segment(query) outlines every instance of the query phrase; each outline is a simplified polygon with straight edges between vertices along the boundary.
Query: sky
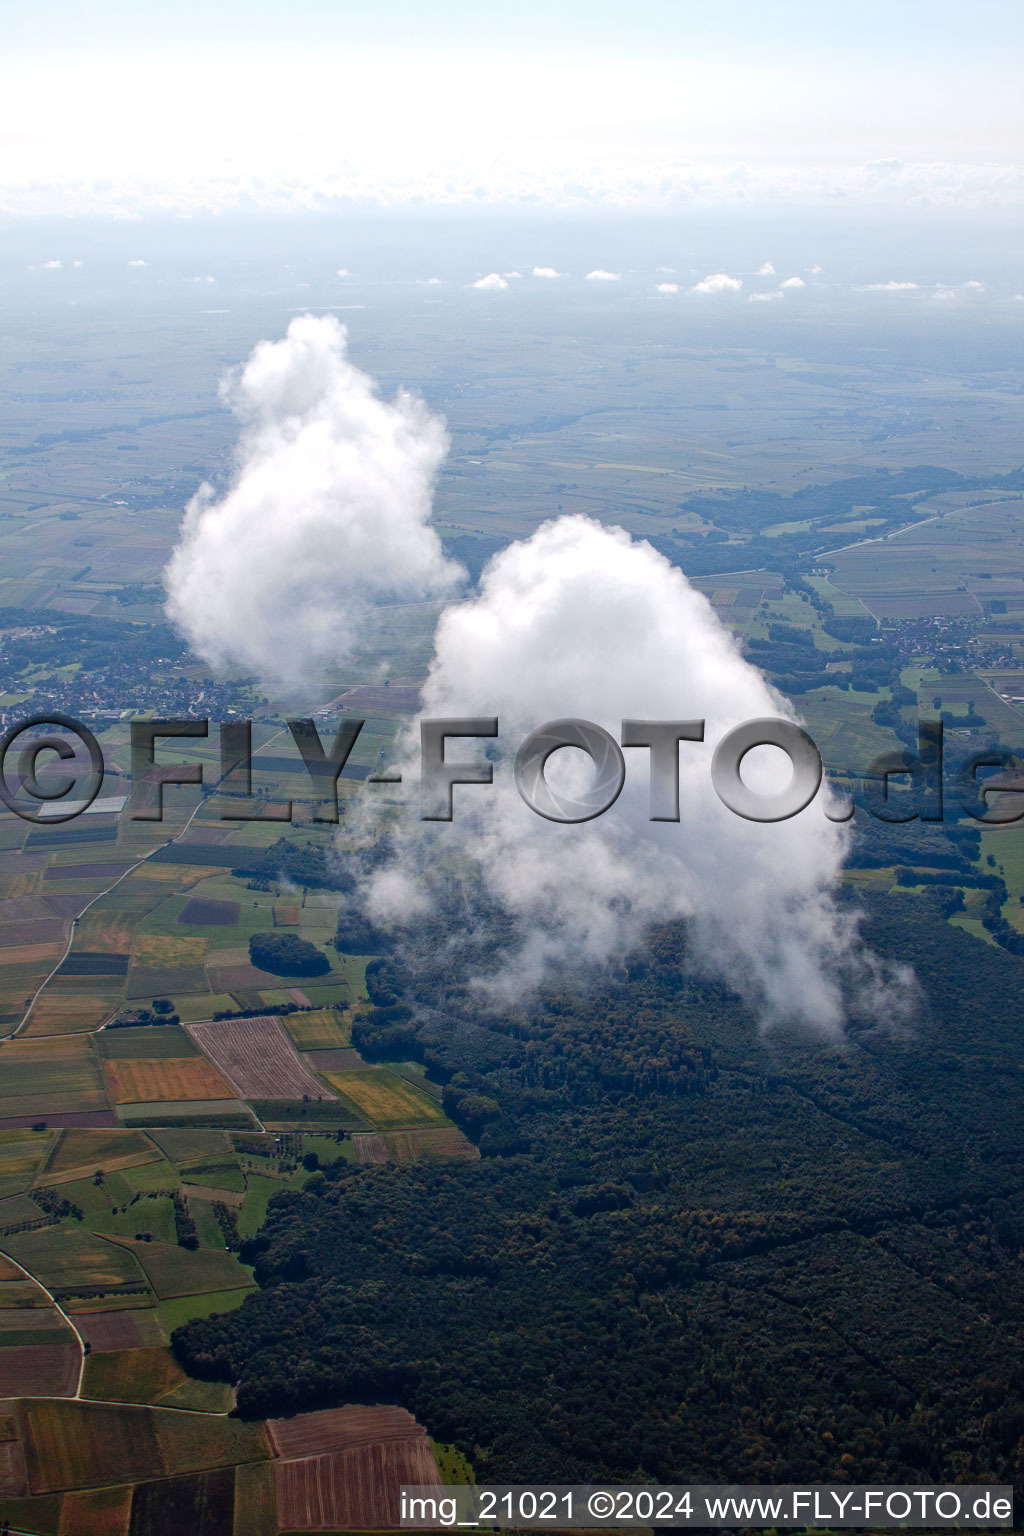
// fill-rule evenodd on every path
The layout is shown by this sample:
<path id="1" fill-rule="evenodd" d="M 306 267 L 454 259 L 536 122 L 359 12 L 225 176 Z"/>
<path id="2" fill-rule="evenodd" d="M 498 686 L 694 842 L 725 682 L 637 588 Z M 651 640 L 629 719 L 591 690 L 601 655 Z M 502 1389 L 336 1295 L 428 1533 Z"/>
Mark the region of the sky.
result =
<path id="1" fill-rule="evenodd" d="M 1022 7 L 1018 0 L 899 0 L 899 4 L 745 0 L 524 3 L 511 7 L 393 0 L 385 6 L 321 0 L 134 4 L 57 0 L 45 7 L 7 8 L 0 74 L 0 206 L 32 212 L 23 189 L 91 185 L 94 197 L 201 205 L 232 184 L 258 203 L 321 195 L 400 201 L 630 199 L 873 196 L 919 197 L 1006 202 L 1020 199 Z"/>

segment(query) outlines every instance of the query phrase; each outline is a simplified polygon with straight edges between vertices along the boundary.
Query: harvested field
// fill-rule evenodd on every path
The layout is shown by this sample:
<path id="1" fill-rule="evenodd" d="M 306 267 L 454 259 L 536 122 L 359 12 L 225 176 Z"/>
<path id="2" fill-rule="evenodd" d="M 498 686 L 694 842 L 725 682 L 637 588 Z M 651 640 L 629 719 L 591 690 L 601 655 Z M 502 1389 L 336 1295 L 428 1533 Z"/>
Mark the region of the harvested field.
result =
<path id="1" fill-rule="evenodd" d="M 137 1485 L 132 1499 L 129 1536 L 181 1536 L 185 1532 L 199 1533 L 203 1536 L 233 1536 L 235 1468 L 225 1468 L 191 1477 L 169 1479 Z"/>
<path id="2" fill-rule="evenodd" d="M 164 1471 L 152 1413 L 142 1408 L 109 1406 L 68 1400 L 30 1401 L 22 1403 L 23 1434 L 30 1487 L 34 1493 L 118 1483 L 133 1477 L 159 1477 Z"/>
<path id="3" fill-rule="evenodd" d="M 311 1006 L 311 1001 L 302 989 L 295 987 L 290 987 L 286 989 L 287 998 L 298 1006 L 303 1008 Z"/>
<path id="4" fill-rule="evenodd" d="M 41 968 L 44 972 L 48 971 L 59 958 L 65 941 L 59 934 L 56 942 L 9 945 L 0 950 L 0 967 L 26 966 Z"/>
<path id="5" fill-rule="evenodd" d="M 130 1311 L 118 1310 L 94 1313 L 73 1312 L 69 1314 L 82 1336 L 96 1352 L 123 1351 L 136 1351 L 145 1347 L 164 1343 L 164 1337 L 157 1313 L 152 1309 L 142 1308 Z"/>
<path id="6" fill-rule="evenodd" d="M 301 909 L 298 905 L 276 905 L 273 909 L 273 918 L 275 927 L 294 927 L 300 924 Z"/>
<path id="7" fill-rule="evenodd" d="M 354 1048 L 334 1048 L 336 1049 L 312 1050 L 305 1053 L 310 1065 L 319 1072 L 349 1072 L 366 1068 L 366 1062 Z"/>
<path id="8" fill-rule="evenodd" d="M 129 1058 L 182 1058 L 191 1056 L 199 1058 L 201 1054 L 186 1031 L 175 1025 L 151 1025 L 139 1027 L 121 1027 L 104 1029 L 96 1038 L 95 1044 L 101 1056 L 106 1059 Z"/>
<path id="9" fill-rule="evenodd" d="M 83 1389 L 84 1396 L 118 1402 L 157 1404 L 170 1393 L 185 1384 L 189 1379 L 177 1364 L 167 1346 L 150 1346 L 106 1352 L 94 1352 L 86 1359 Z"/>
<path id="10" fill-rule="evenodd" d="M 138 1259 L 154 1290 L 160 1299 L 251 1287 L 253 1282 L 250 1274 L 231 1253 L 203 1248 L 191 1251 L 173 1244 L 136 1242 L 126 1238 L 112 1239 L 111 1245 Z"/>
<path id="11" fill-rule="evenodd" d="M 63 1499 L 59 1536 L 127 1536 L 132 1499 L 132 1487 L 118 1487 L 67 1492 Z"/>
<path id="12" fill-rule="evenodd" d="M 310 1072 L 296 1052 L 287 1034 L 276 1018 L 261 1017 L 187 1026 L 189 1033 L 239 1095 L 247 1099 L 302 1099 L 306 1094 L 313 1100 L 331 1097 L 321 1082 Z"/>
<path id="13" fill-rule="evenodd" d="M 65 1034 L 70 1036 L 96 1030 L 113 1016 L 122 1002 L 123 993 L 108 993 L 86 996 L 79 992 L 75 996 L 63 995 L 53 990 L 53 984 L 33 1007 L 29 1022 L 21 1038 L 30 1038 L 46 1035 Z"/>
<path id="14" fill-rule="evenodd" d="M 282 1528 L 292 1530 L 396 1530 L 400 1524 L 400 1490 L 403 1484 L 440 1486 L 440 1480 L 425 1431 L 419 1439 L 372 1444 L 356 1449 L 331 1452 L 297 1461 L 280 1461 L 273 1463 L 278 1523 Z"/>
<path id="15" fill-rule="evenodd" d="M 66 1397 L 73 1395 L 77 1389 L 81 1352 L 69 1329 L 65 1330 L 69 1343 L 8 1346 L 0 1348 L 0 1394 L 11 1395 Z"/>
<path id="16" fill-rule="evenodd" d="M 122 1059 L 106 1062 L 104 1068 L 108 1086 L 115 1103 L 146 1103 L 160 1101 L 186 1101 L 228 1098 L 231 1090 L 212 1065 L 204 1057 L 196 1055 L 182 1058 Z"/>
<path id="17" fill-rule="evenodd" d="M 307 1014 L 284 1014 L 284 1026 L 292 1037 L 292 1041 L 298 1051 L 330 1051 L 352 1045 L 352 1018 L 331 1008 L 317 1008 Z"/>
<path id="18" fill-rule="evenodd" d="M 431 1096 L 386 1067 L 359 1071 L 326 1072 L 327 1079 L 339 1092 L 369 1122 L 380 1129 L 394 1129 L 449 1123 L 441 1107 Z"/>
<path id="19" fill-rule="evenodd" d="M 240 911 L 240 902 L 198 897 L 193 897 L 186 904 L 176 920 L 181 924 L 196 926 L 235 926 L 238 922 Z"/>
<path id="20" fill-rule="evenodd" d="M 44 1114 L 47 1110 L 76 1112 L 107 1107 L 98 1060 L 87 1039 L 74 1035 L 58 1040 L 34 1040 L 21 1038 L 4 1043 L 0 1050 L 0 1115 Z"/>
<path id="21" fill-rule="evenodd" d="M 383 1135 L 377 1131 L 368 1133 L 353 1133 L 351 1139 L 356 1160 L 359 1164 L 382 1164 L 388 1161 L 389 1152 L 387 1143 Z"/>
<path id="22" fill-rule="evenodd" d="M 479 1157 L 479 1150 L 456 1126 L 387 1132 L 384 1138 L 387 1146 L 389 1160 L 399 1163 L 445 1161 L 455 1158 L 459 1159 L 474 1160 Z"/>

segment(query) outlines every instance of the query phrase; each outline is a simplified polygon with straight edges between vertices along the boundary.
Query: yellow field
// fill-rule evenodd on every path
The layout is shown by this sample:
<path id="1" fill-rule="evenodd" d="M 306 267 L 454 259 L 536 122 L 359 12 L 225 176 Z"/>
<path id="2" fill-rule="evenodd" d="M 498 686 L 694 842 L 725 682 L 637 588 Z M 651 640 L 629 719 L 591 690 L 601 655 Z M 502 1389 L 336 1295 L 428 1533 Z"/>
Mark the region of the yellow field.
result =
<path id="1" fill-rule="evenodd" d="M 155 934 L 151 935 L 141 935 L 136 939 L 134 957 L 136 964 L 148 966 L 201 965 L 205 960 L 208 942 L 200 936 L 179 937 Z"/>
<path id="2" fill-rule="evenodd" d="M 187 1101 L 233 1098 L 232 1090 L 212 1065 L 201 1056 L 172 1058 L 143 1058 L 108 1060 L 103 1065 L 110 1092 L 116 1103 L 147 1103 L 157 1101 Z"/>
<path id="3" fill-rule="evenodd" d="M 447 1123 L 447 1118 L 438 1103 L 410 1083 L 387 1069 L 370 1069 L 363 1071 L 327 1072 L 323 1074 L 340 1095 L 354 1105 L 360 1114 L 373 1125 L 381 1129 L 403 1128 Z"/>

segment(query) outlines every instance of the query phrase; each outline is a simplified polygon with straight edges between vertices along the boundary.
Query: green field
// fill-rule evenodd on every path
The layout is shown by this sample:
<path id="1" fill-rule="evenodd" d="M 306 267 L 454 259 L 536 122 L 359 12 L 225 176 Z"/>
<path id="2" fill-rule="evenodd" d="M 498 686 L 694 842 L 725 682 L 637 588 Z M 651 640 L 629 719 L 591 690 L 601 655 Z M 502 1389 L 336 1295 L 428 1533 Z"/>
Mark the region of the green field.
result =
<path id="1" fill-rule="evenodd" d="M 201 1248 L 192 1251 L 176 1245 L 156 1242 L 141 1243 L 125 1240 L 127 1252 L 136 1258 L 160 1300 L 240 1288 L 252 1284 L 251 1271 L 247 1269 L 230 1253 Z"/>

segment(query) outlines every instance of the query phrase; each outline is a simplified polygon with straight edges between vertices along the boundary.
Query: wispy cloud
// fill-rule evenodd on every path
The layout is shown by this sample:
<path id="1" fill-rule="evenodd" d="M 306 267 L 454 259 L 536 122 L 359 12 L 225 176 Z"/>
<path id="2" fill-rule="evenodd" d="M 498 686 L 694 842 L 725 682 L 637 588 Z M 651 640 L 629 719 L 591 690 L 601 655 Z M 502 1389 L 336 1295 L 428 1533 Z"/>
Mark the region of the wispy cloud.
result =
<path id="1" fill-rule="evenodd" d="M 757 270 L 756 276 L 774 276 L 776 271 L 774 266 L 771 261 L 765 261 Z"/>
<path id="2" fill-rule="evenodd" d="M 551 279 L 557 278 L 562 275 L 555 268 L 547 266 L 534 266 L 532 270 L 532 276 L 536 278 Z"/>
<path id="3" fill-rule="evenodd" d="M 189 173 L 178 178 L 133 177 L 74 180 L 21 178 L 0 182 L 0 212 L 30 217 L 88 216 L 114 219 L 144 213 L 219 213 L 241 208 L 283 213 L 350 210 L 352 206 L 515 204 L 558 207 L 665 207 L 734 205 L 825 204 L 952 207 L 1019 206 L 1024 202 L 1024 167 L 1000 163 L 904 162 L 896 160 L 844 166 L 748 167 L 688 163 L 674 160 L 582 168 L 569 162 L 533 167 L 451 162 L 433 167 L 372 173 L 356 162 L 336 164 L 328 173 L 280 176 Z"/>
<path id="4" fill-rule="evenodd" d="M 781 288 L 775 290 L 755 292 L 748 295 L 748 302 L 765 302 L 782 299 L 784 295 Z"/>
<path id="5" fill-rule="evenodd" d="M 129 268 L 142 268 L 147 266 L 146 260 L 141 258 L 136 258 L 128 260 L 127 264 Z"/>
<path id="6" fill-rule="evenodd" d="M 890 280 L 888 281 L 859 285 L 859 291 L 870 292 L 895 292 L 917 290 L 919 286 L 917 282 L 907 281 Z"/>

